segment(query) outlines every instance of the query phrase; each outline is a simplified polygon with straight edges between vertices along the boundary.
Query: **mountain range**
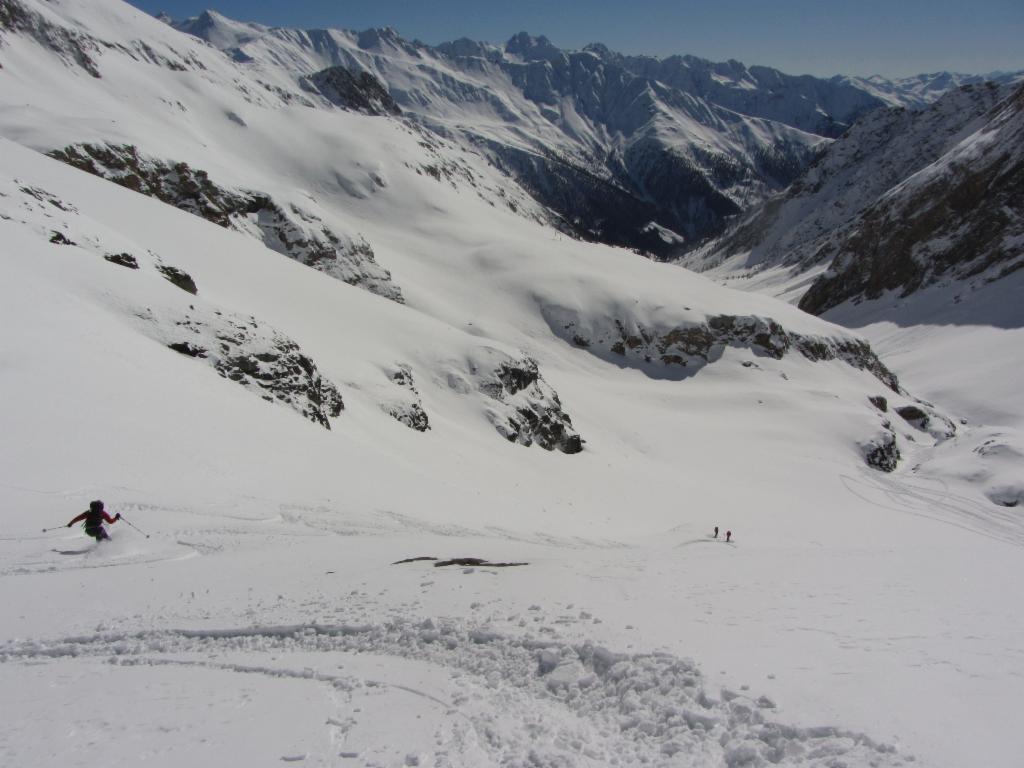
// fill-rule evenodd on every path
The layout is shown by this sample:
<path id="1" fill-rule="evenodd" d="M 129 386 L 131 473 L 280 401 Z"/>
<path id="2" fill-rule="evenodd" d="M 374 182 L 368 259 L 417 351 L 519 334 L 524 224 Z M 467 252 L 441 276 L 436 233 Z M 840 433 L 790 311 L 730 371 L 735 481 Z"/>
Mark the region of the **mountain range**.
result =
<path id="1" fill-rule="evenodd" d="M 559 227 L 577 236 L 632 248 L 666 258 L 717 232 L 727 219 L 786 186 L 816 157 L 816 153 L 863 115 L 884 105 L 923 106 L 947 89 L 979 78 L 945 73 L 898 80 L 792 76 L 767 67 L 748 67 L 736 61 L 716 63 L 690 56 L 623 56 L 598 43 L 576 51 L 559 49 L 546 38 L 519 33 L 500 46 L 463 39 L 435 46 L 407 41 L 391 28 L 361 32 L 275 28 L 236 22 L 211 11 L 173 26 L 210 42 L 276 86 L 333 69 L 371 76 L 386 87 L 400 109 L 432 131 L 475 149 L 512 176 L 553 213 Z"/>

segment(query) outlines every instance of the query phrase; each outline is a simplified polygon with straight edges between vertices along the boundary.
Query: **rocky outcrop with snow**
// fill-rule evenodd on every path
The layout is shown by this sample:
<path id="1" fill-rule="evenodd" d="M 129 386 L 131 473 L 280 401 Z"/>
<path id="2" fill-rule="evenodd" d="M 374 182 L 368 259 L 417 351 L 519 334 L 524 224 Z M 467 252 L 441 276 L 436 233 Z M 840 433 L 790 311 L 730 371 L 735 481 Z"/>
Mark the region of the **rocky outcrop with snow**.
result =
<path id="1" fill-rule="evenodd" d="M 320 426 L 331 430 L 331 420 L 339 416 L 345 406 L 340 393 L 332 383 L 323 377 L 313 360 L 303 352 L 297 343 L 280 332 L 252 318 L 217 311 L 191 308 L 179 319 L 161 318 L 147 311 L 139 316 L 151 322 L 153 335 L 161 339 L 169 349 L 212 366 L 219 375 L 249 389 L 267 401 L 284 404 Z"/>
<path id="2" fill-rule="evenodd" d="M 534 443 L 549 451 L 557 450 L 568 455 L 582 451 L 582 439 L 574 429 L 570 417 L 564 410 L 557 394 L 540 375 L 536 361 L 527 357 L 502 363 L 488 375 L 481 378 L 479 388 L 496 403 L 488 413 L 499 432 L 510 441 L 528 446 Z"/>
<path id="3" fill-rule="evenodd" d="M 187 163 L 160 160 L 142 155 L 135 146 L 80 144 L 49 152 L 51 156 L 68 164 L 174 206 L 224 227 L 232 228 L 260 239 L 268 247 L 317 270 L 395 301 L 403 302 L 400 288 L 392 281 L 390 273 L 376 262 L 372 248 L 364 238 L 341 235 L 333 231 L 315 215 L 292 204 L 286 209 L 267 194 L 250 190 L 228 189 L 213 182 L 206 171 L 191 168 Z"/>
<path id="4" fill-rule="evenodd" d="M 603 319 L 595 322 L 569 310 L 553 307 L 545 311 L 553 331 L 573 344 L 620 364 L 654 370 L 676 371 L 680 376 L 690 375 L 719 358 L 726 347 L 743 347 L 753 350 L 756 354 L 778 359 L 794 351 L 811 362 L 839 360 L 857 369 L 868 371 L 894 392 L 901 391 L 897 378 L 878 358 L 867 343 L 860 339 L 807 335 L 786 330 L 781 324 L 770 318 L 724 315 L 711 316 L 704 322 L 668 327 L 649 326 L 633 317 Z"/>
<path id="5" fill-rule="evenodd" d="M 395 419 L 409 428 L 420 432 L 424 432 L 430 429 L 429 417 L 423 407 L 420 394 L 415 384 L 411 367 L 405 364 L 399 364 L 389 371 L 389 378 L 401 392 L 401 396 L 397 396 L 382 405 L 383 409 Z"/>
<path id="6" fill-rule="evenodd" d="M 370 115 L 400 114 L 401 110 L 386 89 L 375 76 L 365 71 L 356 74 L 341 66 L 333 66 L 300 80 L 302 86 L 317 93 L 339 107 L 360 111 Z"/>

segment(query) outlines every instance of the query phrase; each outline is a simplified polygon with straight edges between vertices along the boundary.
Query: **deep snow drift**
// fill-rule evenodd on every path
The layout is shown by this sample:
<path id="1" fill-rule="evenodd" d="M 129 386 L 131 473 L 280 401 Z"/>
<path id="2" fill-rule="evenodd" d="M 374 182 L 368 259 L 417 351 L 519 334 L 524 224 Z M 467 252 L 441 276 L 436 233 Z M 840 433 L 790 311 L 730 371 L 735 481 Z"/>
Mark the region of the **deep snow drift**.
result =
<path id="1" fill-rule="evenodd" d="M 1024 667 L 1024 619 L 1008 607 L 1004 587 L 1020 577 L 1024 527 L 1017 512 L 985 494 L 1020 481 L 1013 450 L 960 416 L 957 402 L 919 403 L 907 382 L 897 383 L 858 336 L 769 297 L 732 291 L 673 266 L 569 239 L 542 225 L 544 210 L 481 158 L 425 136 L 404 121 L 289 103 L 220 53 L 116 2 L 24 4 L 50 23 L 48 36 L 5 31 L 0 56 L 0 287 L 5 336 L 0 363 L 0 498 L 6 511 L 0 543 L 0 595 L 7 618 L 0 640 L 1 753 L 8 764 L 31 765 L 637 765 L 955 765 L 1011 763 L 1024 744 L 1013 724 Z M 170 190 L 206 171 L 220 214 L 198 216 L 187 194 L 171 205 L 42 155 L 80 143 L 135 147 Z M 365 242 L 403 302 L 267 237 L 274 226 L 308 243 Z M 93 546 L 78 530 L 39 531 L 66 522 L 96 497 L 147 534 L 116 523 L 111 542 Z M 427 555 L 529 563 L 515 568 L 391 562 Z M 893 473 L 870 468 L 864 459 L 885 444 L 901 450 Z M 977 441 L 969 474 L 943 451 Z M 97 78 L 74 56 L 68 39 L 84 46 Z"/>

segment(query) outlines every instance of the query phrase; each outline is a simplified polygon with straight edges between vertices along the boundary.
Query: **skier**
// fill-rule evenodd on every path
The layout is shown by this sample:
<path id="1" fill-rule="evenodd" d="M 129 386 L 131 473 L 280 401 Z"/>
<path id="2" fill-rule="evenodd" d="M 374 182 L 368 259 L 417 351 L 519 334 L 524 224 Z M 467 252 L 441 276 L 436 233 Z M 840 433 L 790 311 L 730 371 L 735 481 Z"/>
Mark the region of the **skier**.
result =
<path id="1" fill-rule="evenodd" d="M 717 539 L 718 537 L 719 531 L 719 527 L 716 525 L 714 528 L 714 533 L 713 538 Z"/>
<path id="2" fill-rule="evenodd" d="M 98 541 L 109 540 L 109 535 L 103 526 L 104 522 L 112 524 L 121 519 L 120 512 L 112 518 L 105 512 L 103 501 L 95 500 L 90 503 L 89 510 L 78 515 L 67 524 L 69 528 L 77 522 L 85 520 L 85 533 Z"/>
<path id="3" fill-rule="evenodd" d="M 727 530 L 726 534 L 726 538 L 725 540 L 728 544 L 731 540 L 731 530 Z"/>

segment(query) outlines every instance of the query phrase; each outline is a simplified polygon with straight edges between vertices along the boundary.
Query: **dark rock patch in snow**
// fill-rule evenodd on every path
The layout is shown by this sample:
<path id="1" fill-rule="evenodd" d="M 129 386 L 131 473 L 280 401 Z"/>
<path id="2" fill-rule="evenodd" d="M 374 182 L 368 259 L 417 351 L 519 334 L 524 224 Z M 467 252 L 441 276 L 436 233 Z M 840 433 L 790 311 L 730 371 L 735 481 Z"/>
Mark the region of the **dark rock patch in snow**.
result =
<path id="1" fill-rule="evenodd" d="M 676 370 L 683 376 L 694 373 L 705 365 L 718 359 L 726 346 L 750 348 L 757 354 L 779 359 L 794 350 L 813 362 L 839 360 L 858 369 L 868 371 L 895 392 L 900 392 L 898 379 L 879 359 L 866 341 L 854 338 L 812 336 L 788 331 L 769 317 L 722 315 L 709 317 L 705 322 L 678 326 L 664 330 L 647 327 L 633 319 L 625 321 L 618 319 L 597 326 L 580 320 L 577 311 L 547 307 L 545 315 L 552 330 L 567 341 L 618 364 L 641 368 L 650 373 L 658 368 Z"/>
<path id="2" fill-rule="evenodd" d="M 363 71 L 355 74 L 346 67 L 338 65 L 324 69 L 308 77 L 301 78 L 300 85 L 305 89 L 320 94 L 331 103 L 342 108 L 359 111 L 369 115 L 400 115 L 401 111 L 384 84 L 369 72 Z"/>
<path id="3" fill-rule="evenodd" d="M 434 567 L 462 566 L 465 567 L 513 567 L 529 565 L 529 562 L 491 562 L 485 559 L 470 557 L 464 557 L 441 560 L 439 558 L 430 556 L 415 557 L 408 558 L 394 562 L 393 565 L 427 561 L 434 561 Z"/>
<path id="4" fill-rule="evenodd" d="M 193 310 L 172 324 L 157 324 L 156 335 L 166 337 L 165 344 L 176 352 L 205 362 L 216 370 L 218 374 L 257 393 L 265 400 L 284 404 L 326 429 L 331 429 L 331 419 L 338 417 L 345 406 L 338 388 L 322 376 L 313 360 L 302 351 L 297 343 L 278 331 L 258 322 L 254 318 Z"/>
<path id="5" fill-rule="evenodd" d="M 909 424 L 916 429 L 927 433 L 938 442 L 951 438 L 957 434 L 957 428 L 953 420 L 941 413 L 929 403 L 919 399 L 916 404 L 894 407 L 894 411 Z"/>
<path id="6" fill-rule="evenodd" d="M 182 270 L 172 266 L 160 264 L 156 267 L 164 278 L 179 288 L 193 295 L 197 295 L 198 290 L 195 281 L 189 274 Z"/>
<path id="7" fill-rule="evenodd" d="M 583 442 L 572 426 L 571 418 L 563 409 L 557 393 L 546 383 L 540 374 L 536 361 L 527 356 L 517 360 L 510 359 L 502 362 L 488 375 L 481 377 L 478 386 L 479 390 L 494 402 L 495 406 L 489 409 L 489 419 L 508 441 L 528 446 L 535 443 L 547 450 L 573 454 L 582 452 Z"/>
<path id="8" fill-rule="evenodd" d="M 95 78 L 101 77 L 95 58 L 101 49 L 95 40 L 85 34 L 54 24 L 15 0 L 0 0 L 0 31 L 25 34 L 31 37 L 44 47 L 57 53 L 66 63 L 79 66 Z"/>
<path id="9" fill-rule="evenodd" d="M 389 375 L 390 380 L 402 390 L 403 399 L 394 399 L 381 405 L 385 411 L 399 422 L 410 428 L 420 432 L 424 432 L 430 429 L 429 418 L 422 405 L 419 393 L 414 382 L 411 366 L 400 364 Z"/>
<path id="10" fill-rule="evenodd" d="M 883 396 L 871 396 L 868 398 L 872 405 L 880 411 L 884 413 L 888 411 L 888 406 L 887 399 Z"/>
<path id="11" fill-rule="evenodd" d="M 901 458 L 901 454 L 896 441 L 896 435 L 888 428 L 878 436 L 867 443 L 863 445 L 865 463 L 870 467 L 885 472 L 891 472 L 896 469 Z"/>
<path id="12" fill-rule="evenodd" d="M 134 256 L 126 252 L 110 254 L 104 255 L 104 259 L 111 263 L 131 269 L 135 270 L 139 269 L 138 262 Z"/>
<path id="13" fill-rule="evenodd" d="M 523 566 L 530 564 L 526 562 L 491 562 L 484 559 L 468 557 L 464 557 L 435 562 L 433 567 L 462 566 L 510 567 Z"/>

